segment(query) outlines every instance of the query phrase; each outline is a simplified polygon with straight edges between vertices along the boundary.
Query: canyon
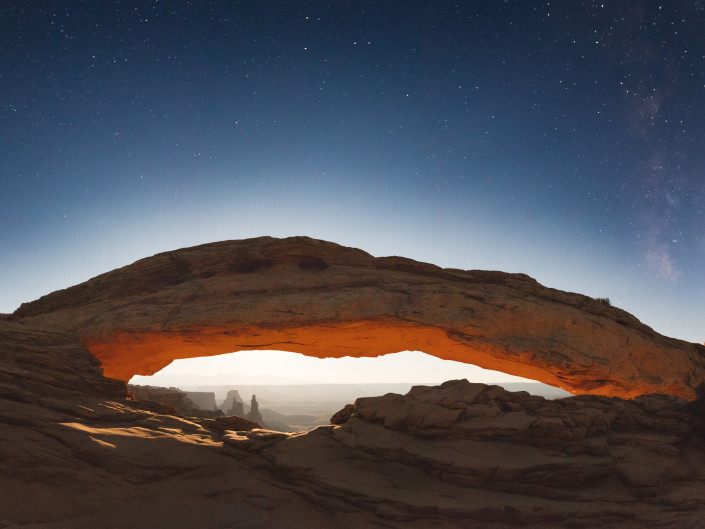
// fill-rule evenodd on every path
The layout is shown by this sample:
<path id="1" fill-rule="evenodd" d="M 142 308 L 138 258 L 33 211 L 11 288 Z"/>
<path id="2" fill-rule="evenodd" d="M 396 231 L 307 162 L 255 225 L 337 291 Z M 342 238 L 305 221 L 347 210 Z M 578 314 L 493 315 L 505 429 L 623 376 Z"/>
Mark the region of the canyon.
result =
<path id="1" fill-rule="evenodd" d="M 587 528 L 697 528 L 705 514 L 705 409 L 699 387 L 705 379 L 705 347 L 659 335 L 631 315 L 600 300 L 548 288 L 521 274 L 444 269 L 398 257 L 376 258 L 358 250 L 303 237 L 280 239 L 264 238 L 216 243 L 159 254 L 24 305 L 0 319 L 0 527 L 62 528 L 155 527 L 250 528 L 340 527 Z M 174 359 L 265 347 L 322 356 L 370 356 L 410 349 L 531 378 L 569 390 L 577 396 L 553 400 L 462 380 L 412 388 L 408 393 L 359 398 L 332 416 L 330 425 L 295 433 L 272 432 L 239 417 L 205 418 L 181 416 L 170 406 L 134 398 L 125 384 L 133 374 L 152 374 Z"/>

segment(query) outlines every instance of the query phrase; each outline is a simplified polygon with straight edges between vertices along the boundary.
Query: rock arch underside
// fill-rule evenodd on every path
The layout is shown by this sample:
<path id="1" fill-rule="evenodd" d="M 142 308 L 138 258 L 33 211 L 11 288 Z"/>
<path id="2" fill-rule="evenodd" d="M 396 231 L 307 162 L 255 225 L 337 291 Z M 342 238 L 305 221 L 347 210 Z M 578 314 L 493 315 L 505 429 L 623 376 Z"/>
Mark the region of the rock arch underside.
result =
<path id="1" fill-rule="evenodd" d="M 25 304 L 14 313 L 11 319 L 74 336 L 101 362 L 105 376 L 129 381 L 133 374 L 151 375 L 176 359 L 220 354 L 249 349 L 276 349 L 320 357 L 374 356 L 406 350 L 418 350 L 445 359 L 459 361 L 540 381 L 579 394 L 597 394 L 627 398 L 650 393 L 666 393 L 693 399 L 695 387 L 705 379 L 705 347 L 660 335 L 628 313 L 587 296 L 546 288 L 526 275 L 487 271 L 446 269 L 400 257 L 374 257 L 360 250 L 304 237 L 281 239 L 263 237 L 254 239 L 213 243 L 159 254 Z"/>
<path id="2" fill-rule="evenodd" d="M 705 399 L 690 400 L 704 373 L 702 346 L 660 336 L 625 312 L 592 299 L 543 287 L 527 276 L 492 272 L 449 270 L 397 257 L 375 258 L 361 251 L 305 237 L 221 242 L 159 254 L 24 305 L 12 315 L 0 314 L 0 527 L 113 529 L 119 527 L 328 529 L 382 527 L 412 529 L 435 527 L 458 529 L 693 529 L 702 527 L 705 512 Z M 135 373 L 150 374 L 177 358 L 255 348 L 290 350 L 316 356 L 367 356 L 412 349 L 536 379 L 580 393 L 598 393 L 635 398 L 583 395 L 554 400 L 463 380 L 410 388 L 408 393 L 359 398 L 333 413 L 329 423 L 304 432 L 274 432 L 237 416 L 198 418 L 130 391 L 125 382 Z"/>

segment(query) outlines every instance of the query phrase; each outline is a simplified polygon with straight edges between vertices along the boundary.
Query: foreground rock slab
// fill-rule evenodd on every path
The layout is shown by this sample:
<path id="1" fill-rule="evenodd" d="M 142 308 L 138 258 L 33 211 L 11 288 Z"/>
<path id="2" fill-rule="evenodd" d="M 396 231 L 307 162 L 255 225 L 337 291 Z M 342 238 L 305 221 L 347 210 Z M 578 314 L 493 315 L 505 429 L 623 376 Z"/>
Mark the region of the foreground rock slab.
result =
<path id="1" fill-rule="evenodd" d="M 694 432 L 699 427 L 689 404 L 675 396 L 651 395 L 628 401 L 616 398 L 586 396 L 550 401 L 524 392 L 510 393 L 499 387 L 459 380 L 447 382 L 438 387 L 415 387 L 407 394 L 358 399 L 348 419 L 340 426 L 321 427 L 307 433 L 286 438 L 251 433 L 225 435 L 224 444 L 249 454 L 256 450 L 267 462 L 267 468 L 284 476 L 289 483 L 313 487 L 330 510 L 345 509 L 351 503 L 399 527 L 422 520 L 433 521 L 444 527 L 697 527 L 705 486 L 703 439 Z M 302 463 L 300 453 L 316 453 L 316 457 Z"/>
<path id="2" fill-rule="evenodd" d="M 0 320 L 0 526 L 38 529 L 171 527 L 176 528 L 412 528 L 527 529 L 636 528 L 679 529 L 701 527 L 705 511 L 705 447 L 702 403 L 665 395 L 647 395 L 630 400 L 586 395 L 551 401 L 525 393 L 459 380 L 432 387 L 415 387 L 407 394 L 362 398 L 336 415 L 336 424 L 298 433 L 229 429 L 242 427 L 237 421 L 194 420 L 132 407 L 124 382 L 103 378 L 89 352 L 69 336 Z"/>
<path id="3" fill-rule="evenodd" d="M 705 347 L 661 336 L 626 312 L 589 297 L 546 288 L 524 274 L 446 269 L 398 257 L 375 258 L 363 251 L 305 237 L 283 239 L 263 238 L 215 243 L 159 254 L 24 305 L 11 318 L 75 337 L 101 361 L 107 376 L 128 381 L 134 374 L 151 375 L 175 359 L 218 354 L 250 349 L 276 349 L 323 357 L 370 356 L 416 349 L 441 358 L 460 361 L 536 380 L 576 393 L 630 397 L 651 393 L 667 393 L 694 399 L 694 388 L 705 379 Z"/>

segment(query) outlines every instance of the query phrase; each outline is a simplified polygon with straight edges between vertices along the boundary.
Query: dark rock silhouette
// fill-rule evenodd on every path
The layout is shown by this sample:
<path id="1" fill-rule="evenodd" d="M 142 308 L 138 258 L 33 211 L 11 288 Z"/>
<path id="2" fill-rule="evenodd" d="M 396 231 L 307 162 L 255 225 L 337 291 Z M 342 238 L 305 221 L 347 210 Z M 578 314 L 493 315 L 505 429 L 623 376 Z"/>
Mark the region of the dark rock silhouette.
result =
<path id="1" fill-rule="evenodd" d="M 256 399 L 256 395 L 253 394 L 251 401 L 250 410 L 247 415 L 249 420 L 256 423 L 263 424 L 261 412 L 260 414 L 258 403 Z"/>

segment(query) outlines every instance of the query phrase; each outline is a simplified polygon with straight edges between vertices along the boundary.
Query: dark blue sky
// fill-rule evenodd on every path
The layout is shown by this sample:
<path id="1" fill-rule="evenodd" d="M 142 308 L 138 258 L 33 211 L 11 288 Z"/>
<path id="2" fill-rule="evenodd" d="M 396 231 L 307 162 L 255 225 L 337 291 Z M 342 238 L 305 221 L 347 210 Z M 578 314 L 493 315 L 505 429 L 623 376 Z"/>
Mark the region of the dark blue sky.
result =
<path id="1" fill-rule="evenodd" d="M 75 2 L 7 0 L 0 7 L 0 311 L 12 312 L 20 303 L 160 251 L 222 239 L 303 234 L 359 247 L 377 255 L 399 254 L 455 268 L 489 268 L 528 273 L 547 286 L 607 297 L 663 333 L 703 342 L 705 154 L 705 8 L 702 2 L 599 2 L 583 1 L 381 2 L 93 1 Z"/>

